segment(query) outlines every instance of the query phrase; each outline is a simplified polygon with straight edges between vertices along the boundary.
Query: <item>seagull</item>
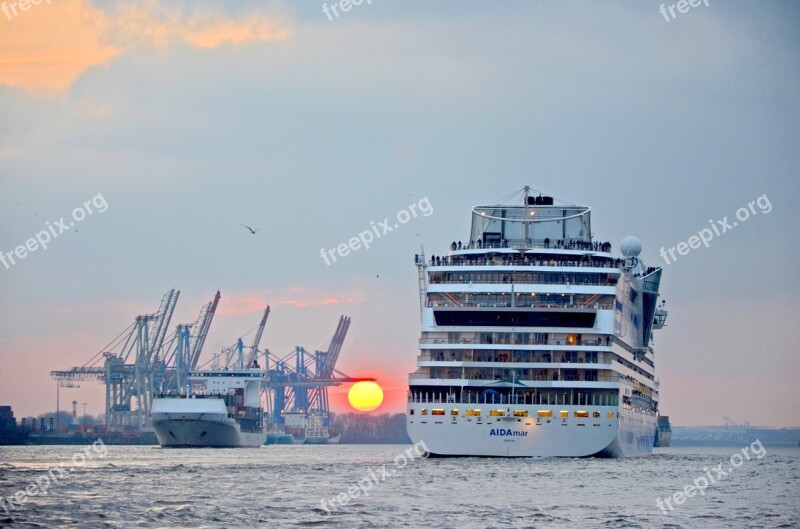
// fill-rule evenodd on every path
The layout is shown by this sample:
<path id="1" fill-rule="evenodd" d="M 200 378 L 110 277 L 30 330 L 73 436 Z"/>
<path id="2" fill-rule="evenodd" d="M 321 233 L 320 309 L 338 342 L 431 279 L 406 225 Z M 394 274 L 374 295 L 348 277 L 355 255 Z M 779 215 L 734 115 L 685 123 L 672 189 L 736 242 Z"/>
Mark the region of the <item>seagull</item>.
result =
<path id="1" fill-rule="evenodd" d="M 242 224 L 241 225 L 250 231 L 253 235 L 258 231 L 262 228 L 254 229 L 246 225 Z"/>

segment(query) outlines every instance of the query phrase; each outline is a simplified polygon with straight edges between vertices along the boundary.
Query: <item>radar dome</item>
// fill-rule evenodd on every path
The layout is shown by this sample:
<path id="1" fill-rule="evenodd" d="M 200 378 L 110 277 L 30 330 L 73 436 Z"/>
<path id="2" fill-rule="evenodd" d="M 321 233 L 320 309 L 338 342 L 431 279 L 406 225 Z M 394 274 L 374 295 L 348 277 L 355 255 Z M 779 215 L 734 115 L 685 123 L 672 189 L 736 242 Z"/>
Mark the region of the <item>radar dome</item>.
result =
<path id="1" fill-rule="evenodd" d="M 642 247 L 641 241 L 637 237 L 633 236 L 627 236 L 622 240 L 620 248 L 623 256 L 628 257 L 637 257 L 641 253 Z"/>

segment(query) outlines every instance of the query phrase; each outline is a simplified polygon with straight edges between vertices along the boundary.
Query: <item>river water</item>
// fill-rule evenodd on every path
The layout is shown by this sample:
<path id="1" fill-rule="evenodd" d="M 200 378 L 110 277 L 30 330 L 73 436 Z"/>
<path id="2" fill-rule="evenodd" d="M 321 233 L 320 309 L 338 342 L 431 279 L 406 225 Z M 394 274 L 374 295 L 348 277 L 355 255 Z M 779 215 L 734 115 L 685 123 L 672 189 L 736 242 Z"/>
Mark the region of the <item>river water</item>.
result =
<path id="1" fill-rule="evenodd" d="M 800 527 L 800 448 L 770 448 L 748 452 L 749 459 L 736 456 L 744 448 L 659 448 L 652 457 L 633 459 L 426 459 L 413 447 L 394 445 L 268 446 L 255 449 L 166 449 L 138 446 L 96 446 L 55 446 L 0 447 L 0 496 L 18 498 L 0 505 L 0 527 L 157 528 L 297 528 L 310 527 L 379 528 L 551 528 L 555 527 L 650 528 L 754 527 L 777 528 Z M 709 482 L 702 495 L 685 488 L 695 482 L 703 488 L 702 478 Z M 678 504 L 673 496 L 679 491 L 691 494 Z"/>

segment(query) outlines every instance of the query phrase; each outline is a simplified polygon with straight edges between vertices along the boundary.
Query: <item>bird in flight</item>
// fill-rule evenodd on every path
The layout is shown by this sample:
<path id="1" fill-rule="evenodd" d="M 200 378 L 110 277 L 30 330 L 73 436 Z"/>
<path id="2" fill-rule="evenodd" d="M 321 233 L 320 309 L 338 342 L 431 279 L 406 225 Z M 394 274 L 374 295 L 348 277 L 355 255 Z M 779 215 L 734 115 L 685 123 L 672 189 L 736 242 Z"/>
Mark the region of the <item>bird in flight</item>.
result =
<path id="1" fill-rule="evenodd" d="M 250 233 L 254 235 L 255 233 L 261 229 L 262 228 L 254 229 L 246 225 L 242 224 L 241 225 L 250 231 Z"/>

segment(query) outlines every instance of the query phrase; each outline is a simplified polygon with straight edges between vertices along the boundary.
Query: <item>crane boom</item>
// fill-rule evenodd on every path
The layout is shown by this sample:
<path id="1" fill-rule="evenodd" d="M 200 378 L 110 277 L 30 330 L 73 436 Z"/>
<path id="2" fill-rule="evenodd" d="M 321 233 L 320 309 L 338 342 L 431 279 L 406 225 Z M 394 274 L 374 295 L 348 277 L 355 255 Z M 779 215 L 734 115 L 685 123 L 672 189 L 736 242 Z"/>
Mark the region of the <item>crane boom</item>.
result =
<path id="1" fill-rule="evenodd" d="M 267 306 L 261 321 L 256 332 L 250 351 L 246 365 L 248 367 L 252 366 L 257 357 L 258 349 L 263 333 L 270 312 L 270 308 L 271 307 Z"/>
<path id="2" fill-rule="evenodd" d="M 336 363 L 350 325 L 351 320 L 349 317 L 342 315 L 329 347 L 322 366 L 318 373 L 318 378 L 326 379 L 332 376 Z"/>
<path id="3" fill-rule="evenodd" d="M 221 296 L 218 289 L 212 302 L 208 305 L 204 306 L 198 319 L 199 327 L 195 329 L 196 333 L 192 338 L 191 349 L 191 369 L 195 369 L 197 365 L 206 338 Z"/>
<path id="4" fill-rule="evenodd" d="M 173 289 L 164 295 L 161 306 L 151 332 L 150 354 L 151 358 L 157 358 L 163 345 L 169 325 L 177 303 L 180 292 Z"/>

